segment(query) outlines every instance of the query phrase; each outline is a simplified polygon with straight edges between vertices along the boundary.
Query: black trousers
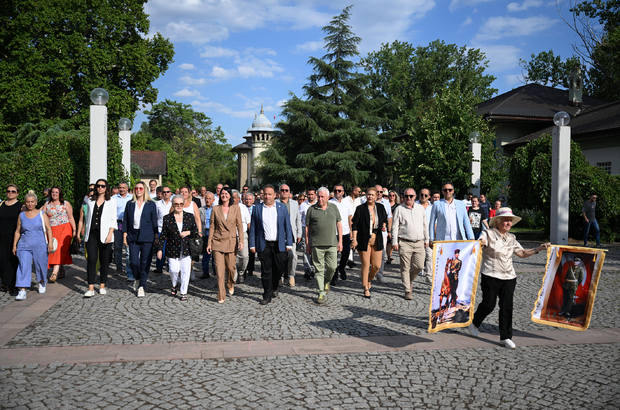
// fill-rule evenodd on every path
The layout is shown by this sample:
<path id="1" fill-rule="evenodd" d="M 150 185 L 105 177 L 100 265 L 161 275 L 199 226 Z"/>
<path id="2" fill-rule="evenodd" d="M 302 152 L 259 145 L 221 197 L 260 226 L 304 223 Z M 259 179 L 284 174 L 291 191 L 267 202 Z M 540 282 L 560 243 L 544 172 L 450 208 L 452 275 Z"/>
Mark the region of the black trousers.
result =
<path id="1" fill-rule="evenodd" d="M 500 340 L 512 339 L 512 330 L 513 298 L 516 285 L 516 278 L 508 280 L 499 279 L 481 274 L 481 287 L 483 295 L 483 299 L 481 303 L 478 307 L 474 315 L 473 324 L 478 328 L 484 320 L 494 309 L 498 298 L 499 298 L 499 322 Z"/>
<path id="2" fill-rule="evenodd" d="M 99 238 L 99 231 L 91 231 L 89 234 L 89 240 L 85 243 L 85 248 L 88 255 L 87 264 L 87 280 L 89 285 L 94 285 L 96 280 L 97 272 L 97 259 L 99 260 L 100 266 L 100 283 L 105 284 L 107 281 L 111 256 L 113 249 L 113 243 L 106 244 L 101 242 Z"/>
<path id="3" fill-rule="evenodd" d="M 263 251 L 258 254 L 258 258 L 261 264 L 261 279 L 264 291 L 263 295 L 263 299 L 271 299 L 273 295 L 273 292 L 278 290 L 280 280 L 287 270 L 288 260 L 288 255 L 286 251 L 279 251 L 277 241 L 268 241 Z"/>
<path id="4" fill-rule="evenodd" d="M 343 248 L 341 253 L 341 257 L 338 268 L 337 267 L 337 272 L 343 273 L 349 258 L 350 250 L 351 252 L 350 245 L 351 241 L 350 240 L 350 234 L 346 234 L 348 235 L 343 235 L 342 238 Z M 336 278 L 336 275 L 334 275 L 334 278 Z"/>

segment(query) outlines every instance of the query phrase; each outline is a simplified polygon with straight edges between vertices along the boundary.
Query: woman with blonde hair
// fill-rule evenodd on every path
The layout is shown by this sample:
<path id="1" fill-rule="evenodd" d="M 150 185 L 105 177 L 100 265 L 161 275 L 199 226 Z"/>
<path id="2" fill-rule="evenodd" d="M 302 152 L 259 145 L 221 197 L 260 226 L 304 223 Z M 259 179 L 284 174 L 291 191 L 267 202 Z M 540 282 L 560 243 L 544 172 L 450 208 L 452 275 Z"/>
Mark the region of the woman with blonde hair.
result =
<path id="1" fill-rule="evenodd" d="M 19 290 L 16 300 L 26 300 L 26 288 L 31 286 L 32 265 L 34 261 L 36 277 L 39 284 L 38 293 L 45 294 L 47 281 L 46 277 L 47 271 L 48 254 L 54 253 L 52 230 L 47 215 L 43 212 L 36 209 L 37 201 L 37 196 L 31 189 L 25 196 L 25 202 L 26 210 L 20 214 L 14 236 L 13 249 L 13 253 L 19 260 L 19 264 L 16 277 L 16 286 Z"/>
<path id="2" fill-rule="evenodd" d="M 352 219 L 351 248 L 355 250 L 357 248 L 361 261 L 361 269 L 362 283 L 364 287 L 364 297 L 369 298 L 371 297 L 370 293 L 371 283 L 382 264 L 382 257 L 383 247 L 382 232 L 387 230 L 387 213 L 384 206 L 376 206 L 377 194 L 377 190 L 373 187 L 366 190 L 366 203 L 358 206 Z"/>
<path id="3" fill-rule="evenodd" d="M 140 181 L 134 185 L 134 192 L 132 200 L 126 204 L 122 226 L 124 245 L 129 248 L 131 269 L 135 279 L 133 287 L 137 292 L 137 297 L 144 297 L 152 258 L 153 244 L 157 241 L 159 236 L 157 218 L 157 206 L 148 193 L 147 185 L 144 182 Z"/>
<path id="4" fill-rule="evenodd" d="M 73 210 L 71 204 L 64 198 L 62 189 L 57 186 L 53 186 L 48 193 L 48 200 L 41 209 L 48 216 L 52 230 L 53 236 L 57 241 L 57 250 L 49 256 L 48 267 L 52 267 L 52 273 L 48 281 L 54 283 L 57 278 L 64 278 L 65 274 L 64 265 L 74 264 L 70 253 L 71 239 L 77 235 L 76 224 L 73 215 Z"/>

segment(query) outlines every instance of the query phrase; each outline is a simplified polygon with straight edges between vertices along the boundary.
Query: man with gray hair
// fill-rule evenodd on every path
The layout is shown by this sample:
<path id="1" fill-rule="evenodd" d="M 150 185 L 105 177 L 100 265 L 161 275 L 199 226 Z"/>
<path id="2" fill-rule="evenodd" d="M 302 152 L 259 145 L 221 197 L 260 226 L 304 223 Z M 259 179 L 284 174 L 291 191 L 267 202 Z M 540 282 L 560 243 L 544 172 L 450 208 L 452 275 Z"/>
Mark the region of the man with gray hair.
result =
<path id="1" fill-rule="evenodd" d="M 301 241 L 302 232 L 301 221 L 298 201 L 291 201 L 291 194 L 289 186 L 286 184 L 281 184 L 279 192 L 279 198 L 275 201 L 282 203 L 286 206 L 289 213 L 291 226 L 291 231 L 293 235 L 293 248 L 288 251 L 288 268 L 286 274 L 289 282 L 289 286 L 294 287 L 295 285 L 295 274 L 297 266 L 298 258 L 296 249 L 296 245 Z"/>
<path id="2" fill-rule="evenodd" d="M 413 188 L 407 188 L 404 194 L 405 202 L 396 207 L 393 215 L 392 232 L 392 243 L 393 249 L 399 252 L 400 260 L 400 268 L 402 284 L 405 290 L 405 300 L 412 300 L 412 284 L 414 280 L 423 269 L 426 255 L 425 248 L 428 248 L 429 242 L 429 233 L 425 210 L 422 205 L 415 203 L 416 193 Z"/>
<path id="3" fill-rule="evenodd" d="M 241 202 L 240 192 L 233 188 L 232 195 L 233 205 L 238 205 L 241 211 L 242 225 L 245 232 L 238 232 L 238 237 L 243 239 L 243 249 L 237 253 L 235 277 L 232 279 L 237 283 L 242 283 L 244 280 L 244 273 L 249 261 L 248 233 L 250 227 L 251 217 L 248 208 Z"/>
<path id="4" fill-rule="evenodd" d="M 318 294 L 317 303 L 321 304 L 325 303 L 327 294 L 330 289 L 330 282 L 333 276 L 337 266 L 337 253 L 342 251 L 342 228 L 340 212 L 334 204 L 329 203 L 329 198 L 330 194 L 328 188 L 322 187 L 317 192 L 317 202 L 308 208 L 306 215 L 306 227 L 305 231 L 306 243 L 306 253 L 312 256 L 312 261 L 316 270 L 315 275 L 316 291 Z"/>

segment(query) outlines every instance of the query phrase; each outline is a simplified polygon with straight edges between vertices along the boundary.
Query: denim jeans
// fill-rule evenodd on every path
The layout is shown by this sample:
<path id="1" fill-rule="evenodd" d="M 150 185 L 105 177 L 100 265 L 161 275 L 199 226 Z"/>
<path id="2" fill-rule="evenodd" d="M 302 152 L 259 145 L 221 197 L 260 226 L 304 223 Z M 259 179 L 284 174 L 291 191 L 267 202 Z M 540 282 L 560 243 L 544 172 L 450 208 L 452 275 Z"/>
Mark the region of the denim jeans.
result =
<path id="1" fill-rule="evenodd" d="M 588 235 L 591 227 L 595 228 L 594 229 L 594 234 L 596 241 L 597 244 L 600 244 L 600 231 L 597 220 L 595 219 L 588 222 L 584 222 L 584 245 L 587 245 L 588 241 Z"/>

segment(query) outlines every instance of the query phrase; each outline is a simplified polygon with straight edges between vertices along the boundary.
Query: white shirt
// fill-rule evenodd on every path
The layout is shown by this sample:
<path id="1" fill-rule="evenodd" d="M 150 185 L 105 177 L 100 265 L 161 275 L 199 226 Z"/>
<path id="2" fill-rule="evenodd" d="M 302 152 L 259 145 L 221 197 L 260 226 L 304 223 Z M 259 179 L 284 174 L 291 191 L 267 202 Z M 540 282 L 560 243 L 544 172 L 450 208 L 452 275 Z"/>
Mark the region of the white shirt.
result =
<path id="1" fill-rule="evenodd" d="M 134 214 L 133 228 L 135 229 L 139 229 L 140 227 L 140 221 L 142 213 L 145 203 L 143 202 L 141 207 L 137 205 L 139 204 L 138 203 L 136 200 Z"/>
<path id="2" fill-rule="evenodd" d="M 171 212 L 170 211 L 172 207 L 172 200 L 169 200 L 167 205 L 164 200 L 165 199 L 163 199 L 156 202 L 157 215 L 158 221 L 158 230 L 160 234 L 161 234 L 163 226 L 163 220 L 164 216 Z"/>
<path id="3" fill-rule="evenodd" d="M 462 238 L 459 230 L 457 224 L 457 217 L 456 204 L 454 198 L 451 203 L 445 202 L 447 219 L 445 240 L 461 240 Z"/>
<path id="4" fill-rule="evenodd" d="M 277 209 L 275 203 L 271 207 L 263 206 L 263 227 L 266 241 L 277 241 Z"/>
<path id="5" fill-rule="evenodd" d="M 306 201 L 301 204 L 299 208 L 300 215 L 302 227 L 306 227 L 306 216 L 308 208 L 316 203 L 309 203 L 307 199 Z"/>
<path id="6" fill-rule="evenodd" d="M 150 192 L 148 192 L 150 196 L 153 201 L 157 201 L 157 193 L 156 191 L 152 192 L 148 191 Z"/>
<path id="7" fill-rule="evenodd" d="M 250 224 L 251 220 L 250 212 L 249 212 L 248 208 L 244 204 L 240 203 L 238 205 L 241 211 L 241 216 L 244 232 L 248 232 L 248 224 Z"/>
<path id="8" fill-rule="evenodd" d="M 329 202 L 337 206 L 340 212 L 341 218 L 342 231 L 342 235 L 346 235 L 350 234 L 349 217 L 353 215 L 352 202 L 344 199 L 340 203 L 337 199 L 333 198 Z"/>

